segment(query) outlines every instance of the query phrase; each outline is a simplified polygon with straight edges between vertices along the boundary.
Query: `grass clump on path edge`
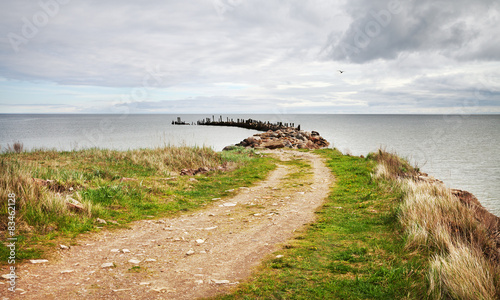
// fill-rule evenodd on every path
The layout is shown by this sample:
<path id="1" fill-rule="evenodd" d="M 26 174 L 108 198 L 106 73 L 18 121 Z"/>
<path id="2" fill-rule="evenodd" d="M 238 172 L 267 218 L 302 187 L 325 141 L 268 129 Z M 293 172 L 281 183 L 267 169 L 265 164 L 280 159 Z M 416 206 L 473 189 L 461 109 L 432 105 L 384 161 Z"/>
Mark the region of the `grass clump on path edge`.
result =
<path id="1" fill-rule="evenodd" d="M 284 256 L 266 260 L 250 281 L 244 282 L 231 294 L 216 297 L 222 299 L 385 299 L 420 299 L 425 297 L 424 287 L 425 279 L 425 256 L 406 252 L 402 229 L 397 220 L 397 207 L 402 196 L 401 192 L 396 189 L 392 190 L 380 184 L 372 176 L 376 163 L 373 159 L 342 155 L 338 150 L 326 149 L 315 151 L 327 159 L 327 163 L 335 176 L 335 182 L 328 200 L 317 213 L 317 220 L 300 232 L 279 251 L 275 253 Z"/>
<path id="2" fill-rule="evenodd" d="M 123 151 L 103 149 L 92 149 L 64 152 L 45 150 L 17 153 L 7 153 L 0 155 L 0 236 L 5 238 L 10 237 L 8 229 L 8 195 L 13 193 L 16 197 L 15 231 L 16 243 L 16 263 L 29 259 L 46 257 L 62 243 L 69 244 L 81 233 L 97 230 L 99 226 L 109 228 L 126 226 L 130 222 L 136 220 L 170 216 L 179 212 L 193 210 L 211 203 L 211 199 L 231 195 L 227 190 L 250 185 L 265 178 L 270 170 L 276 168 L 273 161 L 250 150 L 238 149 L 232 151 L 216 152 L 209 148 L 189 147 L 165 147 L 161 148 Z M 212 171 L 206 174 L 193 176 L 177 176 L 182 168 L 213 167 L 225 165 L 227 171 Z M 6 244 L 0 243 L 0 264 L 5 266 L 10 251 Z M 72 209 L 67 204 L 72 198 L 81 204 L 82 209 Z M 97 222 L 97 218 L 108 221 L 106 225 Z"/>

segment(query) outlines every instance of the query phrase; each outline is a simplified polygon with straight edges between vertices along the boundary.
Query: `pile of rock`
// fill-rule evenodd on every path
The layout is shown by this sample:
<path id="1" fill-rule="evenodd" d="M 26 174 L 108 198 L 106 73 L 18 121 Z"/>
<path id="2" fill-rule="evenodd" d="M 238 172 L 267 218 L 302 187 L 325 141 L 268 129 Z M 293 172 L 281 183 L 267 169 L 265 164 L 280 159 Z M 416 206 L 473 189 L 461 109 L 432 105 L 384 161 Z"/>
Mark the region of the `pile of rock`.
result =
<path id="1" fill-rule="evenodd" d="M 282 148 L 303 149 L 317 149 L 324 148 L 329 146 L 329 142 L 322 138 L 318 132 L 314 131 L 311 132 L 299 130 L 295 128 L 285 128 L 287 129 L 272 131 L 270 130 L 266 132 L 257 134 L 247 138 L 235 145 L 250 148 L 265 149 L 263 148 L 272 149 Z M 224 149 L 229 150 L 233 146 L 229 146 Z"/>

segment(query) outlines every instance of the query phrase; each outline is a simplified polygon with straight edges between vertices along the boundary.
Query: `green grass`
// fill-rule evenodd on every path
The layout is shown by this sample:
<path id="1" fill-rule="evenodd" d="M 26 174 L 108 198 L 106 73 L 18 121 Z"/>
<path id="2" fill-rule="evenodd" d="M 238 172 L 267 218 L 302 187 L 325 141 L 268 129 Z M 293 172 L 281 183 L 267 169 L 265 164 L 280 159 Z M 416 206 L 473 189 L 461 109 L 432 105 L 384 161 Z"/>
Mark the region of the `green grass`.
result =
<path id="1" fill-rule="evenodd" d="M 18 239 L 16 254 L 17 262 L 23 259 L 38 258 L 48 255 L 47 250 L 55 250 L 59 243 L 69 243 L 81 233 L 98 230 L 98 227 L 121 227 L 134 220 L 170 216 L 178 213 L 197 209 L 211 203 L 211 199 L 229 195 L 227 190 L 250 185 L 265 178 L 270 170 L 275 168 L 274 161 L 250 150 L 238 149 L 228 152 L 218 153 L 208 148 L 169 147 L 165 148 L 126 151 L 120 151 L 93 149 L 69 152 L 41 151 L 0 154 L 0 236 L 7 236 L 8 209 L 7 194 L 16 193 L 16 235 Z M 228 163 L 232 169 L 226 172 L 214 171 L 207 174 L 194 176 L 195 181 L 190 180 L 191 176 L 175 176 L 183 168 L 213 167 Z M 84 211 L 71 211 L 66 204 L 66 197 L 71 197 L 84 205 Z M 7 261 L 9 250 L 2 242 L 0 246 L 0 257 L 4 265 Z M 33 178 L 52 180 L 48 185 L 36 184 Z M 96 222 L 96 218 L 118 222 L 118 225 L 111 222 L 103 225 Z M 122 178 L 132 178 L 133 180 L 122 180 Z"/>
<path id="2" fill-rule="evenodd" d="M 274 255 L 281 254 L 282 258 L 269 258 L 255 273 L 252 280 L 242 283 L 232 294 L 216 297 L 220 299 L 419 299 L 424 298 L 423 287 L 425 279 L 424 268 L 424 260 L 421 256 L 408 254 L 404 249 L 404 239 L 396 215 L 396 208 L 401 196 L 398 192 L 392 192 L 371 177 L 376 162 L 371 159 L 343 155 L 336 150 L 327 149 L 316 151 L 328 159 L 328 164 L 336 178 L 330 197 L 324 205 L 317 213 L 317 221 L 307 226 Z"/>

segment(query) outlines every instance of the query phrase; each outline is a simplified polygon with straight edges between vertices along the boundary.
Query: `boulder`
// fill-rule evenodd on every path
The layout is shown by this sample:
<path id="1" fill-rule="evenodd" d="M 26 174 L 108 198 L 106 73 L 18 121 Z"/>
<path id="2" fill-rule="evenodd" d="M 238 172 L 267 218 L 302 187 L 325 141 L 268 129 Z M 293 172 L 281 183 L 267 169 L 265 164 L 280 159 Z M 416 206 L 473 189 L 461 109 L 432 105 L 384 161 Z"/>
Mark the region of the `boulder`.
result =
<path id="1" fill-rule="evenodd" d="M 285 146 L 284 142 L 280 140 L 272 140 L 274 141 L 270 141 L 264 144 L 262 144 L 262 146 L 269 149 L 273 149 L 284 148 Z"/>
<path id="2" fill-rule="evenodd" d="M 234 145 L 230 145 L 223 148 L 223 151 L 231 151 L 237 149 L 237 146 L 233 144 Z"/>

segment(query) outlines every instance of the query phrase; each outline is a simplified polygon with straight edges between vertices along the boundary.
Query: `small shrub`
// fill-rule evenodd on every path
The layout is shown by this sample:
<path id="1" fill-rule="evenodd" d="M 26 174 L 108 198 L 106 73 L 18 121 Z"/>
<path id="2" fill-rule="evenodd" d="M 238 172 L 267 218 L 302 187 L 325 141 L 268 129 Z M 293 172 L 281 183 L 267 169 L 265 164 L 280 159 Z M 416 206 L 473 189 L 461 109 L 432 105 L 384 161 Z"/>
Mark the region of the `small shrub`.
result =
<path id="1" fill-rule="evenodd" d="M 7 146 L 7 152 L 19 153 L 23 152 L 24 146 L 22 142 L 17 141 L 11 146 L 9 143 Z"/>

